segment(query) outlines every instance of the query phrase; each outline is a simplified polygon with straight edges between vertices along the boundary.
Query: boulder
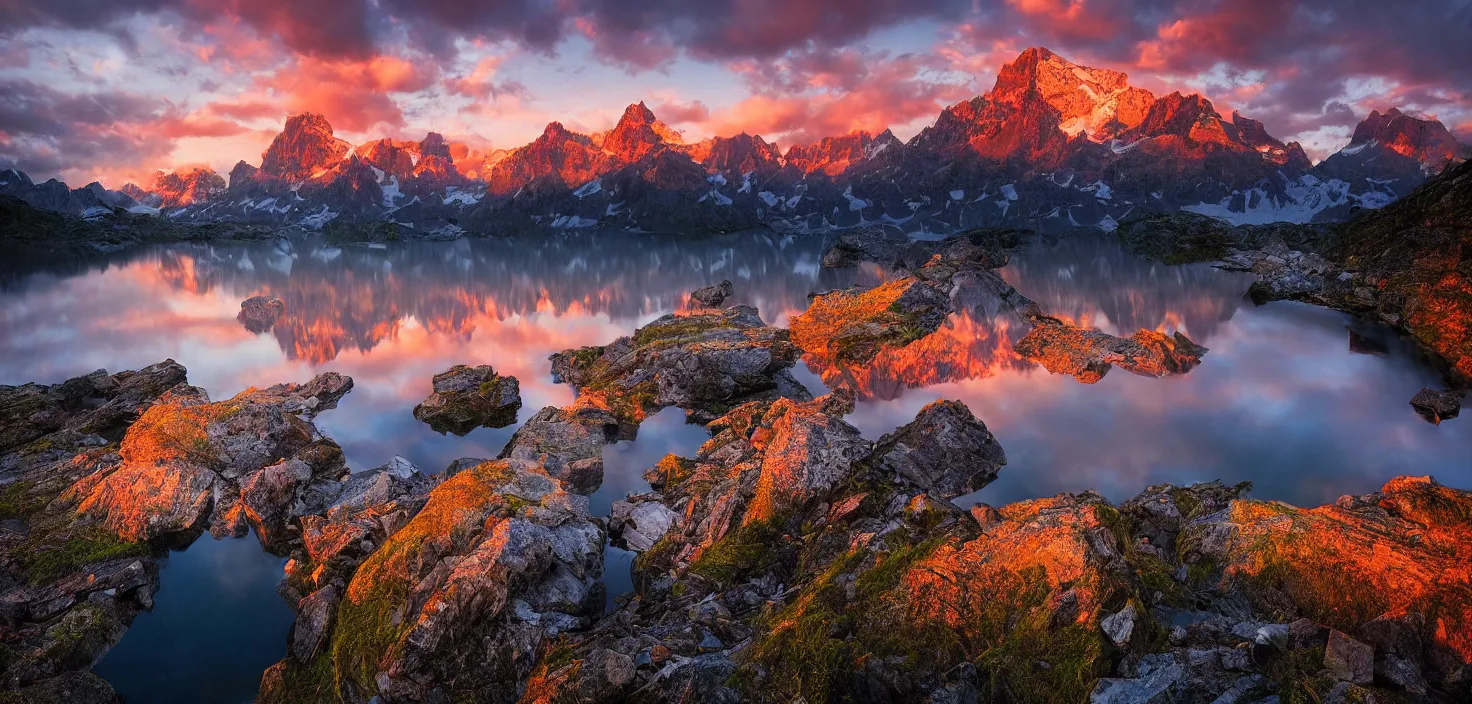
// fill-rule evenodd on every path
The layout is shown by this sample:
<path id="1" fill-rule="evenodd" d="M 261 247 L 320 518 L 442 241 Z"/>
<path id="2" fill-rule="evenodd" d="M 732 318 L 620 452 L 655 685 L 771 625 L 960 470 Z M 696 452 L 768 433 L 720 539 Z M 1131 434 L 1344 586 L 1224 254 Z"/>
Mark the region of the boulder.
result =
<path id="1" fill-rule="evenodd" d="M 740 305 L 722 309 L 699 309 L 685 314 L 667 315 L 606 346 L 568 350 L 552 356 L 553 375 L 578 388 L 578 407 L 603 409 L 627 426 L 635 426 L 651 413 L 668 406 L 683 408 L 692 419 L 705 422 L 748 400 L 786 396 L 808 399 L 808 394 L 788 371 L 799 355 L 786 330 L 765 325 L 754 308 Z"/>
<path id="2" fill-rule="evenodd" d="M 1324 653 L 1324 666 L 1338 680 L 1360 685 L 1370 684 L 1374 678 L 1374 648 L 1355 640 L 1337 630 L 1331 630 Z"/>
<path id="3" fill-rule="evenodd" d="M 284 311 L 285 305 L 281 299 L 263 295 L 257 295 L 246 299 L 241 302 L 237 319 L 249 332 L 258 334 L 269 331 L 273 327 Z"/>
<path id="4" fill-rule="evenodd" d="M 536 413 L 517 430 L 499 456 L 504 459 L 524 460 L 538 463 L 552 476 L 569 480 L 569 490 L 591 494 L 602 482 L 602 452 L 604 447 L 633 434 L 611 412 L 598 408 L 579 405 L 566 409 L 548 406 Z"/>
<path id="5" fill-rule="evenodd" d="M 707 308 L 718 308 L 733 293 L 733 284 L 728 280 L 723 280 L 719 284 L 698 289 L 690 294 L 690 299 L 693 306 Z"/>
<path id="6" fill-rule="evenodd" d="M 1424 388 L 1411 399 L 1410 404 L 1416 412 L 1429 422 L 1437 424 L 1444 420 L 1457 418 L 1462 404 L 1464 393 L 1459 391 Z"/>
<path id="7" fill-rule="evenodd" d="M 636 552 L 642 552 L 648 550 L 673 528 L 678 527 L 682 517 L 658 501 L 641 501 L 633 503 L 626 501 L 616 501 L 612 504 L 609 528 L 610 535 L 619 547 Z"/>
<path id="8" fill-rule="evenodd" d="M 448 432 L 463 436 L 478 427 L 500 428 L 514 424 L 522 403 L 519 393 L 519 383 L 515 377 L 501 377 L 488 365 L 472 367 L 457 365 L 433 377 L 432 392 L 427 398 L 413 409 L 414 417 L 442 434 Z"/>
<path id="9" fill-rule="evenodd" d="M 870 457 L 870 461 L 886 473 L 897 476 L 933 496 L 948 499 L 977 491 L 994 481 L 1006 461 L 1005 451 L 986 427 L 962 402 L 942 400 L 927 405 L 912 422 L 881 438 Z"/>
<path id="10" fill-rule="evenodd" d="M 332 625 L 332 619 L 340 600 L 339 590 L 334 585 L 328 585 L 304 598 L 296 606 L 297 618 L 293 625 L 290 637 L 291 645 L 290 650 L 292 656 L 301 662 L 311 662 L 316 656 L 325 642 Z"/>

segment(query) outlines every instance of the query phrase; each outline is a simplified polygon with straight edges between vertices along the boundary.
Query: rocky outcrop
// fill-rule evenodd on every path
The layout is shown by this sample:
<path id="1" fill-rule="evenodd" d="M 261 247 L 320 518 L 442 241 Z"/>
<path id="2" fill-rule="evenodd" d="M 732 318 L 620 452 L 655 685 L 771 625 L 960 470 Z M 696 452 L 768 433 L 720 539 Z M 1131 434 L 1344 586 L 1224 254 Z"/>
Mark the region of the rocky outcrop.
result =
<path id="1" fill-rule="evenodd" d="M 111 374 L 101 371 L 49 386 L 34 384 L 0 388 L 0 573 L 0 610 L 7 626 L 0 634 L 5 654 L 3 689 L 17 689 L 23 701 L 114 701 L 111 688 L 85 672 L 120 638 L 137 613 L 152 606 L 158 568 L 149 545 L 127 540 L 71 512 L 60 497 L 73 485 L 118 464 L 117 442 L 133 423 L 173 387 L 184 382 L 185 369 L 171 360 L 142 369 Z"/>
<path id="2" fill-rule="evenodd" d="M 448 699 L 514 702 L 539 653 L 559 634 L 585 626 L 601 605 L 600 578 L 604 531 L 587 513 L 587 500 L 567 493 L 535 463 L 502 459 L 462 470 L 432 490 L 423 509 L 362 562 L 348 583 L 325 630 L 317 647 L 301 649 L 265 673 L 259 701 L 366 701 L 375 696 L 385 701 L 442 701 Z M 303 662 L 298 655 L 314 653 L 315 657 Z"/>
<path id="3" fill-rule="evenodd" d="M 902 347 L 935 331 L 951 311 L 949 293 L 936 284 L 913 277 L 902 277 L 871 288 L 834 291 L 815 296 L 807 310 L 790 321 L 793 340 L 804 352 L 841 364 L 863 364 L 869 362 L 885 347 Z"/>
<path id="4" fill-rule="evenodd" d="M 1037 362 L 1053 373 L 1071 375 L 1083 383 L 1097 383 L 1112 367 L 1117 366 L 1137 375 L 1155 377 L 1186 373 L 1199 364 L 1207 349 L 1196 344 L 1179 332 L 1169 336 L 1157 331 L 1139 330 L 1131 338 L 1119 338 L 1094 329 L 1086 329 L 1042 317 L 1029 333 L 1015 343 L 1014 348 L 1023 357 Z"/>
<path id="5" fill-rule="evenodd" d="M 432 394 L 413 409 L 414 417 L 442 434 L 449 432 L 462 436 L 478 427 L 499 428 L 514 424 L 522 403 L 519 392 L 519 381 L 514 377 L 501 377 L 488 364 L 472 367 L 457 365 L 433 377 Z"/>
<path id="6" fill-rule="evenodd" d="M 753 307 L 737 306 L 724 309 L 704 308 L 661 318 L 606 346 L 566 350 L 551 356 L 553 379 L 573 385 L 579 394 L 577 402 L 566 408 L 545 407 L 520 427 L 500 456 L 538 462 L 573 490 L 591 493 L 602 483 L 602 447 L 631 437 L 646 416 L 666 406 L 680 407 L 693 421 L 708 421 L 752 399 L 809 398 L 808 393 L 788 371 L 798 356 L 787 331 L 765 325 Z"/>
<path id="7" fill-rule="evenodd" d="M 118 449 L 119 461 L 78 481 L 60 495 L 58 502 L 93 520 L 126 541 L 142 541 L 203 526 L 208 521 L 213 534 L 243 536 L 249 525 L 267 545 L 282 539 L 287 520 L 304 512 L 306 496 L 319 484 L 335 484 L 345 472 L 340 448 L 317 432 L 309 418 L 333 406 L 353 385 L 349 378 L 329 372 L 303 385 L 283 384 L 263 389 L 249 389 L 226 401 L 212 404 L 202 389 L 181 384 L 163 395 L 129 428 Z"/>
<path id="8" fill-rule="evenodd" d="M 256 295 L 241 301 L 241 309 L 237 316 L 237 320 L 250 332 L 257 334 L 269 331 L 284 312 L 285 305 L 283 301 L 278 298 L 262 295 Z"/>
<path id="9" fill-rule="evenodd" d="M 553 375 L 578 389 L 578 406 L 605 409 L 622 423 L 636 424 L 648 414 L 670 405 L 682 408 L 694 418 L 707 421 L 754 397 L 802 396 L 806 394 L 788 371 L 798 355 L 787 330 L 766 326 L 754 307 L 735 306 L 723 309 L 702 309 L 683 314 L 663 316 L 636 331 L 633 336 L 621 338 L 606 346 L 567 350 L 552 356 Z"/>

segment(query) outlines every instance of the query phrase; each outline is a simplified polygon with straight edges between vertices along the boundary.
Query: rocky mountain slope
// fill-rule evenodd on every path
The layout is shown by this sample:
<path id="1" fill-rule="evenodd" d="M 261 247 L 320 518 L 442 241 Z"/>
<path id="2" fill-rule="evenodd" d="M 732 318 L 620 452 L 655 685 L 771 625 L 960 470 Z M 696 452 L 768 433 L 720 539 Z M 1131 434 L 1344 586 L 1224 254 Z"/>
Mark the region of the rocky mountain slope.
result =
<path id="1" fill-rule="evenodd" d="M 343 236 L 423 238 L 591 228 L 716 232 L 762 225 L 789 232 L 813 232 L 870 224 L 890 225 L 904 231 L 947 232 L 981 226 L 1019 226 L 1047 232 L 1092 225 L 1111 230 L 1127 216 L 1185 210 L 1244 224 L 1344 220 L 1360 210 L 1381 208 L 1469 153 L 1441 123 L 1392 110 L 1373 113 L 1360 124 L 1349 146 L 1314 166 L 1299 145 L 1273 138 L 1259 122 L 1235 112 L 1225 117 L 1201 95 L 1157 95 L 1129 84 L 1126 74 L 1077 65 L 1045 49 L 1032 47 L 1001 68 L 991 91 L 943 110 L 932 124 L 905 143 L 890 133 L 857 132 L 782 149 L 757 135 L 723 136 L 688 144 L 641 102 L 628 107 L 611 131 L 579 134 L 554 121 L 533 142 L 475 163 L 456 164 L 445 138 L 433 132 L 418 142 L 382 138 L 356 147 L 339 138 L 322 115 L 294 114 L 261 158 L 260 167 L 241 161 L 226 178 L 200 168 L 160 175 L 146 189 L 130 184 L 117 194 L 94 184 L 73 191 L 56 181 L 38 185 L 14 171 L 0 183 L 0 191 L 38 207 L 86 216 L 119 207 L 140 211 L 157 208 L 179 223 L 235 222 L 323 229 L 331 223 Z"/>

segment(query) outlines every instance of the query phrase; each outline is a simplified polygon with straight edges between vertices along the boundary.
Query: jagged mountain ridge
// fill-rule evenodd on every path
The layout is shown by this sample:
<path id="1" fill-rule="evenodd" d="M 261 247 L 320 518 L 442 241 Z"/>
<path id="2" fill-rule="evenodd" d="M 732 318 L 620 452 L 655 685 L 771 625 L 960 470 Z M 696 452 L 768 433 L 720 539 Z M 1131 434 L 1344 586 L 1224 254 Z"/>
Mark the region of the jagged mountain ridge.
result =
<path id="1" fill-rule="evenodd" d="M 1224 118 L 1203 96 L 1174 93 L 1161 97 L 1129 84 L 1125 73 L 1077 65 L 1045 49 L 1033 47 L 1002 68 L 991 91 L 943 110 L 935 122 L 906 143 L 889 133 L 856 132 L 782 150 L 759 136 L 743 134 L 688 143 L 641 102 L 629 106 L 611 131 L 579 134 L 554 121 L 529 145 L 490 155 L 481 163 L 456 164 L 443 137 L 432 132 L 419 142 L 383 138 L 355 147 L 337 137 L 323 116 L 292 115 L 257 167 L 242 161 L 231 170 L 228 182 L 207 168 L 159 175 L 147 190 L 130 184 L 119 194 L 101 188 L 64 198 L 65 184 L 0 188 L 40 207 L 80 214 L 97 207 L 157 208 L 184 222 L 231 221 L 316 227 L 391 220 L 405 236 L 434 237 L 593 227 L 651 230 L 723 231 L 761 225 L 798 233 L 885 222 L 910 231 L 946 231 L 975 226 L 1025 226 L 1044 230 L 1113 225 L 1135 213 L 1188 210 L 1240 222 L 1339 220 L 1362 208 L 1381 208 L 1468 152 L 1439 122 L 1391 111 L 1369 115 L 1346 148 L 1315 167 L 1298 144 L 1275 139 L 1258 122 L 1236 113 Z M 30 199 L 15 190 L 45 190 Z"/>

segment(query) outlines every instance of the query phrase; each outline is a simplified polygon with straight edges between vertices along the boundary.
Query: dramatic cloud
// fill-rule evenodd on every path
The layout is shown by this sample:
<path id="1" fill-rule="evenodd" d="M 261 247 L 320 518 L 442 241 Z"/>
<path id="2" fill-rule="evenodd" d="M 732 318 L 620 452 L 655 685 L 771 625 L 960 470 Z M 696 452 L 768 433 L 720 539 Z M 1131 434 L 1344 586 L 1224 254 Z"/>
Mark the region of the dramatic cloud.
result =
<path id="1" fill-rule="evenodd" d="M 289 111 L 320 111 L 349 139 L 413 136 L 431 128 L 492 148 L 513 147 L 534 137 L 547 121 L 605 127 L 628 102 L 646 97 L 660 117 L 697 137 L 743 130 L 791 143 L 858 129 L 912 134 L 944 106 L 989 89 L 997 68 L 1027 46 L 1045 46 L 1079 63 L 1126 71 L 1134 83 L 1154 91 L 1201 92 L 1225 114 L 1238 109 L 1284 139 L 1298 139 L 1318 158 L 1343 145 L 1357 121 L 1371 110 L 1395 106 L 1440 118 L 1466 140 L 1472 132 L 1472 1 L 1375 2 L 1370 0 L 741 0 L 624 2 L 611 0 L 63 0 L 0 0 L 0 158 L 19 163 L 39 177 L 140 173 L 195 160 L 226 168 L 279 126 Z"/>

